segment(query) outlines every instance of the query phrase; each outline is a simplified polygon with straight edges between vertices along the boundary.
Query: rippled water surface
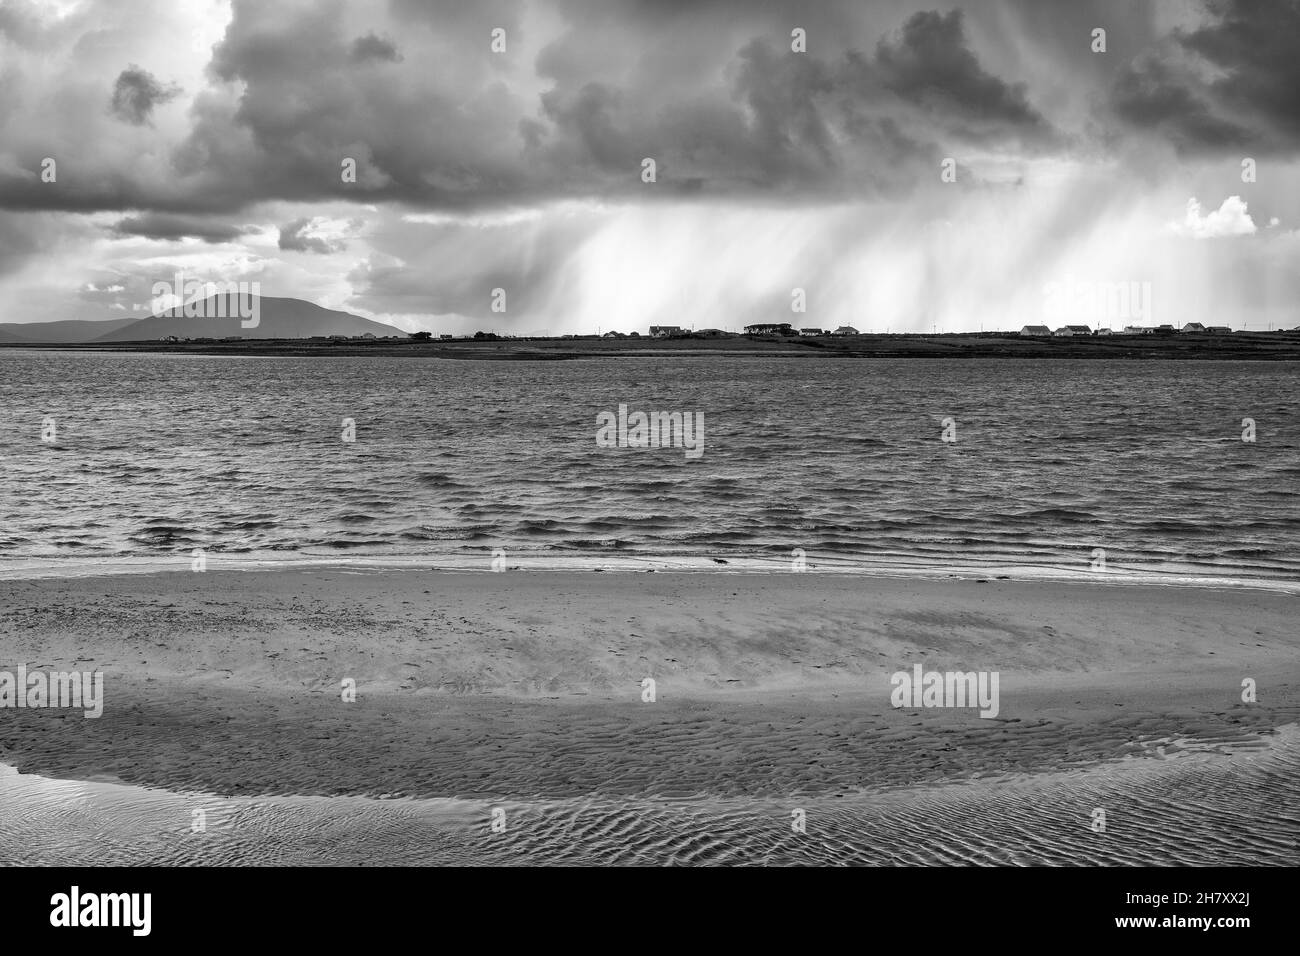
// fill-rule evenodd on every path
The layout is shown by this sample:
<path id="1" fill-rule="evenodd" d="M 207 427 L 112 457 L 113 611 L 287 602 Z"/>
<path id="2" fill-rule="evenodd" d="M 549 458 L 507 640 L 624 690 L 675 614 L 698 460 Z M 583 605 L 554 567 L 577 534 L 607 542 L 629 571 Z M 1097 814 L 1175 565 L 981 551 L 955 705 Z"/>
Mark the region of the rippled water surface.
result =
<path id="1" fill-rule="evenodd" d="M 1087 569 L 1094 548 L 1103 548 L 1112 568 L 1294 579 L 1300 568 L 1300 365 L 1269 362 L 832 360 L 721 356 L 510 362 L 369 358 L 221 357 L 0 350 L 0 562 L 190 554 L 289 556 L 488 554 L 496 547 L 532 552 L 787 556 L 791 551 L 884 564 L 1015 564 Z M 705 454 L 689 460 L 680 449 L 597 448 L 596 415 L 624 403 L 633 409 L 704 412 Z M 946 417 L 956 419 L 957 442 L 939 441 Z M 1256 421 L 1257 441 L 1241 441 L 1243 417 Z M 344 417 L 356 420 L 356 442 L 341 441 Z M 53 418 L 55 441 L 40 440 L 45 418 Z"/>

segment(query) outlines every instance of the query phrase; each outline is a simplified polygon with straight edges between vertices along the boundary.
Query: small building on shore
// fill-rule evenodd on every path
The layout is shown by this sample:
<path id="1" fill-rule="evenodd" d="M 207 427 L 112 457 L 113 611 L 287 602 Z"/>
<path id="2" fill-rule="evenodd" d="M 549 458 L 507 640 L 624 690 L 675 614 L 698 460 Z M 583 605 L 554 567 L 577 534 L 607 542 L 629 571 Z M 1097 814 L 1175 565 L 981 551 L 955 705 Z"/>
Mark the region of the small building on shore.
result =
<path id="1" fill-rule="evenodd" d="M 1206 327 L 1203 324 L 1195 322 L 1189 322 L 1184 325 L 1179 332 L 1184 333 L 1203 333 L 1207 331 Z"/>
<path id="2" fill-rule="evenodd" d="M 1051 329 L 1047 326 L 1043 325 L 1024 325 L 1019 333 L 1020 336 L 1043 337 L 1050 337 L 1052 333 Z"/>
<path id="3" fill-rule="evenodd" d="M 842 326 L 834 330 L 831 334 L 837 336 L 842 336 L 857 335 L 862 334 L 856 329 L 849 326 Z"/>
<path id="4" fill-rule="evenodd" d="M 798 333 L 802 336 L 819 336 L 827 334 L 823 329 L 807 327 L 805 328 L 800 328 Z"/>
<path id="5" fill-rule="evenodd" d="M 758 323 L 745 326 L 745 333 L 749 335 L 775 334 L 782 335 L 797 335 L 790 323 Z"/>
<path id="6" fill-rule="evenodd" d="M 1067 325 L 1058 329 L 1052 334 L 1056 337 L 1091 336 L 1092 332 L 1089 326 L 1085 325 Z"/>
<path id="7" fill-rule="evenodd" d="M 681 335 L 683 332 L 683 328 L 676 326 L 649 326 L 649 336 L 659 338 L 666 338 Z"/>

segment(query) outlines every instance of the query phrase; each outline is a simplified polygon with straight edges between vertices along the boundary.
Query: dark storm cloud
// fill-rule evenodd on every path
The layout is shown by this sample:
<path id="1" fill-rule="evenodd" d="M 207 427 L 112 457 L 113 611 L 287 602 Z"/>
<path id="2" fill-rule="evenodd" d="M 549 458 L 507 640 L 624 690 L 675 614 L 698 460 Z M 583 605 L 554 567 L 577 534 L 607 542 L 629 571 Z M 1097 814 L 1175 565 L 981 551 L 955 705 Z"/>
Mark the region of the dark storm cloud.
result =
<path id="1" fill-rule="evenodd" d="M 114 224 L 112 231 L 119 236 L 140 236 L 157 240 L 177 240 L 187 238 L 196 238 L 211 244 L 227 242 L 256 231 L 248 227 L 238 226 L 201 217 L 162 213 L 147 213 L 139 216 L 127 217 Z"/>
<path id="2" fill-rule="evenodd" d="M 116 78 L 111 100 L 111 110 L 118 117 L 131 124 L 142 125 L 148 122 L 152 115 L 155 106 L 172 100 L 182 92 L 179 86 L 160 84 L 153 75 L 133 63 Z"/>
<path id="3" fill-rule="evenodd" d="M 130 180 L 125 174 L 110 168 L 96 168 L 90 158 L 76 164 L 65 158 L 59 158 L 59 179 L 57 183 L 42 183 L 39 179 L 41 164 L 40 156 L 33 156 L 24 163 L 32 173 L 13 176 L 0 168 L 0 208 L 18 211 L 41 210 L 82 213 L 110 210 L 119 212 L 133 209 L 228 210 L 230 203 L 210 202 L 204 197 L 185 195 L 159 188 L 157 183 Z M 79 175 L 75 178 L 67 174 L 74 168 Z"/>
<path id="4" fill-rule="evenodd" d="M 550 90 L 541 97 L 543 110 L 568 145 L 583 153 L 588 160 L 605 169 L 631 169 L 644 153 L 645 144 L 633 141 L 631 132 L 619 125 L 615 117 L 621 110 L 622 95 L 619 91 L 601 83 L 591 82 L 574 91 Z"/>
<path id="5" fill-rule="evenodd" d="M 1118 79 L 1112 92 L 1112 102 L 1118 115 L 1127 122 L 1144 129 L 1158 130 L 1180 151 L 1218 151 L 1248 147 L 1257 141 L 1256 133 L 1214 113 L 1206 98 L 1180 80 L 1158 59 L 1147 59 L 1125 70 Z"/>
<path id="6" fill-rule="evenodd" d="M 268 201 L 392 202 L 448 210 L 521 205 L 572 197 L 644 200 L 687 195 L 781 202 L 897 194 L 934 185 L 937 160 L 970 152 L 1016 160 L 1117 141 L 1154 135 L 1189 150 L 1246 142 L 1300 143 L 1295 5 L 1252 19 L 1237 5 L 1223 6 L 1208 24 L 1163 39 L 1154 35 L 1150 13 L 1106 0 L 1072 4 L 1062 28 L 1023 0 L 957 9 L 925 9 L 915 0 L 895 4 L 637 0 L 550 0 L 527 7 L 517 0 L 472 4 L 400 0 L 372 8 L 337 0 L 288 5 L 232 0 L 232 17 L 207 66 L 208 85 L 188 101 L 184 128 L 137 145 L 132 133 L 178 92 L 134 64 L 115 80 L 113 114 L 121 119 L 108 152 L 64 130 L 57 188 L 12 171 L 34 170 L 51 149 L 48 134 L 9 148 L 14 161 L 0 164 L 0 206 L 12 208 L 152 210 L 180 215 L 224 213 Z M 1110 25 L 1113 59 L 1087 53 L 1088 24 Z M 1199 82 L 1173 52 L 1216 68 L 1218 78 Z M 657 162 L 659 182 L 648 190 L 639 175 L 646 156 Z M 790 29 L 807 28 L 808 52 L 791 52 Z M 30 15 L 13 13 L 7 29 L 30 36 Z M 507 53 L 489 51 L 490 32 L 507 30 Z M 356 182 L 344 182 L 339 169 L 348 158 L 357 164 Z M 158 160 L 146 173 L 132 158 L 143 149 Z M 1047 76 L 1040 58 L 1045 50 L 1064 76 Z M 1099 92 L 1109 105 L 1095 117 L 1089 113 Z M 1084 126 L 1099 118 L 1109 140 Z"/>
<path id="7" fill-rule="evenodd" d="M 427 208 L 466 209 L 574 197 L 647 199 L 684 195 L 827 198 L 902 188 L 932 174 L 934 161 L 969 144 L 995 150 L 1047 143 L 1053 135 L 1023 88 L 980 61 L 970 45 L 961 13 L 890 14 L 893 28 L 878 27 L 849 3 L 815 9 L 780 3 L 560 2 L 539 7 L 562 17 L 530 54 L 489 52 L 489 33 L 500 26 L 515 51 L 525 42 L 523 4 L 507 0 L 472 5 L 395 0 L 371 30 L 347 31 L 344 0 L 289 6 L 233 0 L 233 19 L 207 65 L 212 84 L 189 103 L 189 131 L 173 146 L 162 182 L 88 163 L 58 189 L 34 190 L 0 178 L 0 204 L 71 209 L 134 207 L 182 214 L 237 210 L 262 201 L 395 201 Z M 176 93 L 134 65 L 117 79 L 113 111 L 133 125 L 146 124 L 155 106 Z M 806 24 L 812 41 L 806 54 L 790 50 L 791 22 Z M 639 176 L 646 156 L 658 163 L 657 189 L 647 192 Z M 346 158 L 357 162 L 357 182 L 343 182 L 339 167 Z"/>
<path id="8" fill-rule="evenodd" d="M 920 12 L 907 21 L 898 42 L 881 41 L 877 48 L 874 67 L 884 88 L 920 108 L 960 119 L 964 127 L 978 129 L 982 124 L 1021 130 L 1035 137 L 1050 135 L 1050 124 L 1029 104 L 1024 84 L 1009 84 L 985 70 L 966 42 L 961 11 L 953 10 L 947 14 Z"/>
<path id="9" fill-rule="evenodd" d="M 1248 0 L 1209 3 L 1212 21 L 1195 29 L 1175 31 L 1164 48 L 1135 59 L 1118 78 L 1111 96 L 1115 114 L 1130 124 L 1162 133 L 1184 152 L 1237 152 L 1244 148 L 1294 152 L 1300 145 L 1300 4 L 1293 2 L 1263 3 Z"/>
<path id="10" fill-rule="evenodd" d="M 654 91 L 662 76 L 620 86 L 581 80 L 571 61 L 589 54 L 568 36 L 539 56 L 539 69 L 557 82 L 541 99 L 547 125 L 526 124 L 521 131 L 530 155 L 544 167 L 585 167 L 587 183 L 622 184 L 635 184 L 637 165 L 643 157 L 655 158 L 666 191 L 703 192 L 716 195 L 851 194 L 915 182 L 921 168 L 927 177 L 936 159 L 969 143 L 1047 149 L 1060 139 L 1051 125 L 1029 103 L 1024 86 L 1006 83 L 982 67 L 969 46 L 960 11 L 943 16 L 921 12 L 906 21 L 898 37 L 881 40 L 872 56 L 853 49 L 824 56 L 790 52 L 787 36 L 753 39 L 741 46 L 719 71 L 729 78 L 729 87 L 657 98 Z"/>
<path id="11" fill-rule="evenodd" d="M 738 112 L 731 117 L 732 136 L 726 152 L 754 157 L 755 164 L 769 183 L 795 179 L 816 179 L 832 174 L 839 167 L 831 124 L 826 114 L 827 99 L 836 89 L 829 67 L 816 58 L 786 54 L 763 41 L 754 41 L 739 52 L 734 88 L 735 99 L 742 108 L 747 107 L 752 120 L 747 124 Z"/>
<path id="12" fill-rule="evenodd" d="M 412 29 L 410 42 L 423 42 L 422 54 L 378 72 L 352 60 L 352 41 L 339 34 L 339 2 L 302 7 L 287 16 L 282 7 L 235 2 L 236 15 L 209 68 L 216 79 L 242 89 L 237 102 L 213 92 L 195 102 L 193 131 L 175 154 L 180 173 L 202 183 L 204 195 L 230 205 L 264 199 L 416 200 L 429 204 L 454 205 L 466 196 L 520 195 L 528 172 L 521 167 L 517 124 L 522 105 L 496 83 L 487 50 L 487 32 L 458 36 Z M 345 183 L 339 172 L 345 158 L 356 161 L 357 182 Z M 430 67 L 430 43 L 438 55 Z"/>

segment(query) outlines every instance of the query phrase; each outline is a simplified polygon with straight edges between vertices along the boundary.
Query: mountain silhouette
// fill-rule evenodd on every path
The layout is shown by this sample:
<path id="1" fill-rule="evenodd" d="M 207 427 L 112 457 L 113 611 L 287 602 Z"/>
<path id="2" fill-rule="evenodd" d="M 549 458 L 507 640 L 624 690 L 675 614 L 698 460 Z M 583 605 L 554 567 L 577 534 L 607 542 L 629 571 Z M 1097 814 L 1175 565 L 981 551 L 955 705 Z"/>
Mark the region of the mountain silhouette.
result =
<path id="1" fill-rule="evenodd" d="M 85 343 L 138 320 L 129 318 L 123 318 L 102 320 L 65 320 L 31 323 L 0 323 L 0 342 L 49 344 L 54 343 Z"/>
<path id="2" fill-rule="evenodd" d="M 155 341 L 168 336 L 191 339 L 236 337 L 254 339 L 289 338 L 336 335 L 354 336 L 371 333 L 377 337 L 395 335 L 405 337 L 406 333 L 400 329 L 345 312 L 327 309 L 300 299 L 263 296 L 215 295 L 190 305 L 190 310 L 201 314 L 187 316 L 180 307 L 127 324 L 87 341 L 107 342 Z M 245 316 L 257 306 L 258 322 L 256 326 L 244 328 L 237 306 L 242 301 Z"/>

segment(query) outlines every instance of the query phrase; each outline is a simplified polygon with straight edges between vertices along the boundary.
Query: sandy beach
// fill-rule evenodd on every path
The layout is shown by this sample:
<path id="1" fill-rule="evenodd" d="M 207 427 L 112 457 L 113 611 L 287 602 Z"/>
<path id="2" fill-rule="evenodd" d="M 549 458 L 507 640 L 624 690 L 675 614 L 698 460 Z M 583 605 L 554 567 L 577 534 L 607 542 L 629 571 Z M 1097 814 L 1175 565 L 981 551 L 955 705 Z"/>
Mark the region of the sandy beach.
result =
<path id="1" fill-rule="evenodd" d="M 104 713 L 98 720 L 60 709 L 0 711 L 0 759 L 24 772 L 226 794 L 297 794 L 546 799 L 597 795 L 755 797 L 847 793 L 1006 774 L 1063 770 L 1146 756 L 1163 760 L 1185 750 L 1248 748 L 1300 715 L 1300 666 L 1294 595 L 1272 591 L 1036 582 L 865 578 L 825 574 L 350 572 L 330 571 L 176 573 L 1 582 L 5 613 L 0 638 L 2 669 L 104 671 Z M 891 707 L 889 676 L 919 663 L 928 669 L 1000 672 L 1001 710 L 990 720 L 969 709 Z M 1241 702 L 1244 678 L 1258 683 L 1258 703 Z M 343 679 L 356 680 L 357 701 L 342 701 Z M 646 677 L 656 681 L 654 703 L 641 699 Z"/>

